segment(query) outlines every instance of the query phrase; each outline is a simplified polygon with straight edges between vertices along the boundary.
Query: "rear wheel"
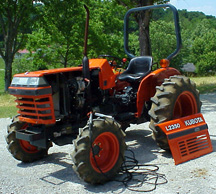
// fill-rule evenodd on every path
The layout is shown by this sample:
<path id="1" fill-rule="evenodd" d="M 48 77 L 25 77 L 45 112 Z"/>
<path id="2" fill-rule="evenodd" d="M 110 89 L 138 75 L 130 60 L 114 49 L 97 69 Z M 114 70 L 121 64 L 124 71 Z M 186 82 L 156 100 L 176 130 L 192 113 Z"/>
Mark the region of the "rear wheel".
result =
<path id="1" fill-rule="evenodd" d="M 73 150 L 71 155 L 73 162 L 73 167 L 74 171 L 78 174 L 80 178 L 89 183 L 94 184 L 98 184 L 103 183 L 109 180 L 119 171 L 124 158 L 124 153 L 126 146 L 124 139 L 124 134 L 119 125 L 114 121 L 112 119 L 104 118 L 103 119 L 99 118 L 100 119 L 94 119 L 93 122 L 92 130 L 89 129 L 89 125 L 85 126 L 80 132 L 77 138 L 73 143 Z"/>
<path id="2" fill-rule="evenodd" d="M 16 137 L 16 131 L 18 131 L 27 128 L 28 124 L 27 123 L 18 121 L 18 118 L 15 118 L 13 122 L 8 126 L 8 133 L 6 137 L 7 145 L 8 143 L 7 147 L 8 149 L 15 159 L 19 160 L 23 162 L 32 162 L 39 159 L 45 157 L 43 156 L 47 155 L 47 150 L 49 149 L 40 149 L 32 145 L 27 141 L 18 139 Z"/>
<path id="3" fill-rule="evenodd" d="M 150 127 L 153 131 L 153 136 L 157 143 L 162 149 L 169 150 L 169 145 L 165 133 L 161 130 L 155 127 L 156 124 L 162 123 L 171 120 L 191 115 L 200 112 L 201 104 L 199 97 L 199 93 L 196 89 L 195 83 L 188 78 L 183 76 L 172 76 L 168 79 L 165 79 L 164 83 L 160 86 L 156 88 L 156 92 L 155 97 L 151 98 L 152 102 L 152 106 L 149 112 L 150 118 Z"/>

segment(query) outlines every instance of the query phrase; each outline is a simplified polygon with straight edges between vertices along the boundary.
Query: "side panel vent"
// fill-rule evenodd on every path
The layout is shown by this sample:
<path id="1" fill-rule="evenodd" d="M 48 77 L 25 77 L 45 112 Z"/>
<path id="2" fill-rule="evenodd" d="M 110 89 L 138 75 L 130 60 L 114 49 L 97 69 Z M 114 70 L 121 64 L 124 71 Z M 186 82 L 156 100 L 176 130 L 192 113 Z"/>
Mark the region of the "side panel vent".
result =
<path id="1" fill-rule="evenodd" d="M 190 135 L 182 136 L 184 137 L 177 138 L 170 140 L 169 141 L 170 148 L 174 159 L 175 160 L 175 164 L 179 164 L 186 161 L 199 157 L 210 152 L 212 152 L 212 148 L 211 141 L 209 137 L 208 131 L 207 129 L 199 132 L 195 132 Z"/>
<path id="2" fill-rule="evenodd" d="M 176 165 L 187 161 L 196 158 L 213 151 L 213 149 L 209 135 L 208 131 L 208 127 L 201 113 L 200 113 L 185 117 L 159 124 L 155 127 L 160 127 L 167 136 L 168 142 Z"/>

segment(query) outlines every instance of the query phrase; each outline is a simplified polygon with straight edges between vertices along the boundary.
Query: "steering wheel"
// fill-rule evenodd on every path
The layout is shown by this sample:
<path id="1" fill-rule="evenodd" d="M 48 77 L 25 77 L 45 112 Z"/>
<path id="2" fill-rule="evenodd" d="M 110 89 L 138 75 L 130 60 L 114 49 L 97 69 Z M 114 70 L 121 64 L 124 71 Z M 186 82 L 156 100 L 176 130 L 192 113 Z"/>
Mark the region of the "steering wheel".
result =
<path id="1" fill-rule="evenodd" d="M 115 60 L 121 61 L 120 62 L 121 65 L 118 65 L 120 68 L 121 66 L 122 68 L 122 63 L 126 63 L 123 61 L 124 60 L 120 58 L 115 56 L 104 54 L 103 55 L 99 55 L 98 58 L 102 57 L 103 58 L 109 58 L 113 59 L 109 62 L 111 66 L 111 67 L 116 66 L 118 66 L 115 64 L 114 63 Z"/>

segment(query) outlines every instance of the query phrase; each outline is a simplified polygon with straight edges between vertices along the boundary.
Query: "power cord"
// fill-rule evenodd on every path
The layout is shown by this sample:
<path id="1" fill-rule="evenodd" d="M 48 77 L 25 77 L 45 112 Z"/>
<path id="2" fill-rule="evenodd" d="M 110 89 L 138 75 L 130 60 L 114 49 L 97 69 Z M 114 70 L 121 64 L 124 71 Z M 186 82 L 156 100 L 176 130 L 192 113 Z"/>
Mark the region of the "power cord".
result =
<path id="1" fill-rule="evenodd" d="M 133 151 L 129 149 L 127 149 L 125 155 L 125 160 L 122 165 L 122 167 L 115 180 L 115 181 L 122 182 L 127 189 L 132 191 L 141 192 L 149 192 L 155 190 L 158 184 L 159 185 L 164 184 L 168 182 L 164 174 L 161 174 L 157 172 L 160 168 L 156 165 L 152 164 L 139 164 L 137 160 Z M 133 156 L 128 156 L 128 154 L 132 155 Z"/>
<path id="2" fill-rule="evenodd" d="M 127 189 L 132 191 L 139 192 L 149 192 L 155 190 L 158 184 L 159 185 L 164 184 L 168 182 L 166 178 L 165 174 L 161 174 L 157 172 L 160 168 L 156 165 L 152 164 L 139 164 L 138 160 L 135 157 L 135 155 L 133 151 L 129 149 L 126 149 L 125 156 L 120 156 L 124 158 L 124 162 L 123 162 L 120 170 L 116 177 L 113 181 L 121 182 Z M 102 172 L 102 171 L 97 163 L 95 156 L 94 151 L 92 144 L 92 137 L 93 117 L 94 113 L 91 112 L 89 118 L 89 122 L 88 122 L 90 133 L 90 137 L 91 149 L 93 154 L 93 158 L 96 165 L 96 166 L 100 172 L 104 176 L 108 179 L 111 179 L 106 174 Z"/>

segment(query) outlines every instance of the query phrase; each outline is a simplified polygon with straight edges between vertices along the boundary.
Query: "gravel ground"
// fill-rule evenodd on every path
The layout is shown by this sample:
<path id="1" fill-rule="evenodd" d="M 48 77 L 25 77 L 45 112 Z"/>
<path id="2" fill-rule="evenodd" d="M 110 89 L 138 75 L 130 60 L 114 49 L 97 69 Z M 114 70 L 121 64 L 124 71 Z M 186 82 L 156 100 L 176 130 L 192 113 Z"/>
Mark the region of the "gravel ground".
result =
<path id="1" fill-rule="evenodd" d="M 36 162 L 28 164 L 15 160 L 7 150 L 4 136 L 6 135 L 6 127 L 12 120 L 8 118 L 6 119 L 0 119 L 0 124 L 1 128 L 0 133 L 0 159 L 1 163 L 0 170 L 0 193 L 7 194 L 45 194 L 54 194 L 77 193 L 81 194 L 92 193 L 136 193 L 138 192 L 128 190 L 121 182 L 110 181 L 104 185 L 93 186 L 81 181 L 73 171 L 71 167 L 71 160 L 69 154 L 71 150 L 71 145 L 59 147 L 54 145 L 49 151 L 49 155 L 45 158 Z M 216 126 L 215 122 L 216 108 L 216 93 L 209 94 L 201 95 L 202 107 L 202 112 L 209 127 L 209 131 L 214 151 L 211 153 L 190 161 L 177 165 L 175 165 L 171 154 L 165 152 L 159 148 L 151 137 L 151 132 L 148 128 L 148 123 L 140 125 L 132 125 L 126 132 L 127 135 L 126 140 L 127 144 L 134 152 L 137 160 L 142 164 L 156 164 L 159 168 L 158 173 L 164 174 L 168 182 L 164 184 L 157 185 L 156 189 L 150 193 L 161 193 L 172 194 L 177 193 L 184 194 L 189 193 L 200 194 L 207 193 L 211 194 L 216 193 L 216 165 L 215 161 L 216 155 Z M 152 189 L 154 185 L 146 185 L 145 189 Z"/>

